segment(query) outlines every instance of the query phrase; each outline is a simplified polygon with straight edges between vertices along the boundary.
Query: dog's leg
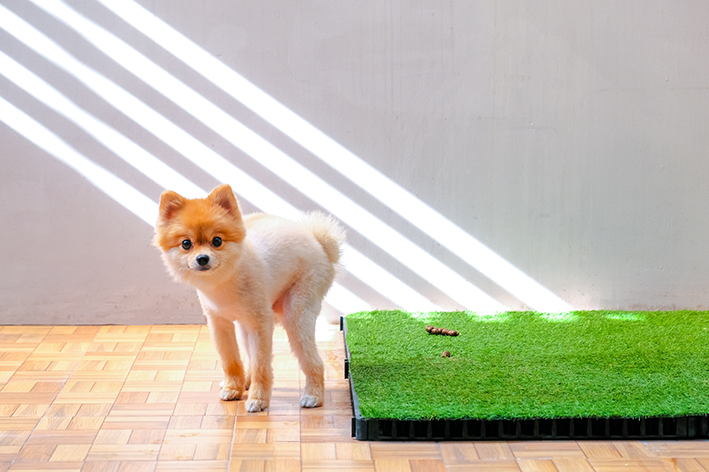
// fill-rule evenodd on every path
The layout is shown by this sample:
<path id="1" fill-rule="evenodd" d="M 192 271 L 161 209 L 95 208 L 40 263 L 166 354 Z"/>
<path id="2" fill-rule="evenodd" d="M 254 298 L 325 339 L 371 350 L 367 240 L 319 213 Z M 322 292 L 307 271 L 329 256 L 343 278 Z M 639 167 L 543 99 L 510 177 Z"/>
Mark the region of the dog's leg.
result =
<path id="1" fill-rule="evenodd" d="M 324 364 L 319 354 L 315 340 L 315 328 L 316 320 L 321 308 L 321 302 L 316 302 L 301 308 L 299 303 L 295 302 L 294 297 L 290 297 L 288 311 L 284 317 L 283 324 L 286 331 L 291 349 L 297 358 L 306 380 L 304 392 L 301 398 L 301 407 L 308 408 L 322 406 L 324 398 Z"/>
<path id="2" fill-rule="evenodd" d="M 244 327 L 248 331 L 247 338 L 251 368 L 251 382 L 248 399 L 244 406 L 248 412 L 257 412 L 266 409 L 270 404 L 273 382 L 272 355 L 274 322 L 272 314 L 261 317 L 259 325 Z"/>
<path id="3" fill-rule="evenodd" d="M 221 366 L 224 372 L 224 381 L 219 396 L 223 400 L 233 400 L 238 399 L 243 395 L 245 381 L 243 367 L 236 339 L 234 323 L 224 318 L 217 316 L 207 316 L 210 333 L 212 341 L 220 359 Z"/>
<path id="4" fill-rule="evenodd" d="M 254 357 L 252 352 L 249 351 L 250 347 L 249 332 L 238 322 L 235 323 L 236 330 L 236 334 L 239 345 L 243 347 L 243 353 L 246 357 L 243 361 L 245 369 L 245 378 L 244 389 L 249 391 L 251 380 L 251 372 L 253 372 L 253 361 Z"/>

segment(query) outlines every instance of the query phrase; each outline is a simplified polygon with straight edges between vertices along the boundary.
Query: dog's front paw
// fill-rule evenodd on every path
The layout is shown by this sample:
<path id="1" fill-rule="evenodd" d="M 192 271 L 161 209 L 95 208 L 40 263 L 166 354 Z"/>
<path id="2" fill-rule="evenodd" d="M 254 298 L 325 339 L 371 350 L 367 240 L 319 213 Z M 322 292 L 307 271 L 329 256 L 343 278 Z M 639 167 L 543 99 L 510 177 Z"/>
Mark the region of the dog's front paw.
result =
<path id="1" fill-rule="evenodd" d="M 245 409 L 249 412 L 259 412 L 264 410 L 269 407 L 269 402 L 266 400 L 252 399 L 248 399 L 245 404 Z"/>
<path id="2" fill-rule="evenodd" d="M 241 398 L 242 392 L 243 391 L 235 389 L 229 388 L 222 388 L 219 393 L 219 398 L 226 401 L 237 400 Z"/>
<path id="3" fill-rule="evenodd" d="M 312 408 L 322 406 L 323 402 L 321 397 L 313 395 L 302 395 L 300 403 L 301 407 L 306 408 Z"/>

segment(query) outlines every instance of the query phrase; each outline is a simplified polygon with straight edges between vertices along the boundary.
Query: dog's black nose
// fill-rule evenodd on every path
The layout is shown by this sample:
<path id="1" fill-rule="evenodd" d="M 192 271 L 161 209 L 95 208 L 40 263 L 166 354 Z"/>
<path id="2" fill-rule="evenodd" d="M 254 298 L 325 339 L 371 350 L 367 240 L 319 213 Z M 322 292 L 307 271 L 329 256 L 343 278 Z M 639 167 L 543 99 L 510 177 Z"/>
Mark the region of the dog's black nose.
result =
<path id="1" fill-rule="evenodd" d="M 209 256 L 205 255 L 199 255 L 201 256 L 197 256 L 196 259 L 197 263 L 201 266 L 204 266 L 208 264 L 209 262 Z"/>

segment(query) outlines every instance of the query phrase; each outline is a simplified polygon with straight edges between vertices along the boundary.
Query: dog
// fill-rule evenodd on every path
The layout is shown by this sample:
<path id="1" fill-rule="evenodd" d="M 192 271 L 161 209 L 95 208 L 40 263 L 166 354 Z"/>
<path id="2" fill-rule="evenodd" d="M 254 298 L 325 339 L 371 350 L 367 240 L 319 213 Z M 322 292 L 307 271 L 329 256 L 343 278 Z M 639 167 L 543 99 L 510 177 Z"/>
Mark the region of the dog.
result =
<path id="1" fill-rule="evenodd" d="M 160 249 L 169 273 L 178 281 L 187 283 L 196 289 L 224 374 L 219 397 L 223 400 L 240 399 L 245 391 L 250 391 L 244 408 L 251 413 L 261 411 L 269 407 L 273 385 L 272 348 L 274 324 L 279 321 L 286 331 L 291 349 L 297 358 L 306 380 L 304 393 L 300 400 L 301 407 L 308 408 L 322 406 L 324 397 L 324 364 L 318 353 L 315 338 L 315 324 L 324 298 L 334 280 L 346 234 L 338 222 L 331 217 L 317 212 L 306 214 L 297 222 L 262 212 L 243 216 L 231 187 L 225 184 L 217 187 L 204 199 L 187 199 L 173 191 L 166 191 L 161 194 L 154 244 Z M 246 354 L 246 370 L 241 358 L 239 345 Z"/>

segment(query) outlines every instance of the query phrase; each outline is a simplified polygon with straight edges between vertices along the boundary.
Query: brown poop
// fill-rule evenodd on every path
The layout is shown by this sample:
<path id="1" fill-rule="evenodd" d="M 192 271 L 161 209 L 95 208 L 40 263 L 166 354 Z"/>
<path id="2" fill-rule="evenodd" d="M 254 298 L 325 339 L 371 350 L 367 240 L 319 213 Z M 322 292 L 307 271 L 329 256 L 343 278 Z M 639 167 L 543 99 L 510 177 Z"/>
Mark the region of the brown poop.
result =
<path id="1" fill-rule="evenodd" d="M 458 336 L 460 334 L 456 331 L 443 328 L 437 328 L 431 325 L 427 325 L 426 327 L 426 331 L 430 334 L 439 335 Z"/>

